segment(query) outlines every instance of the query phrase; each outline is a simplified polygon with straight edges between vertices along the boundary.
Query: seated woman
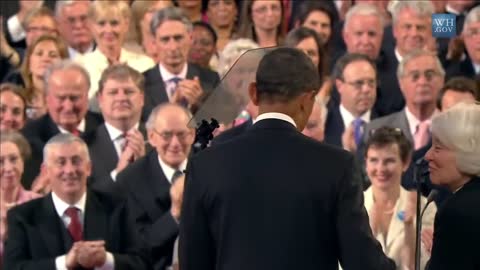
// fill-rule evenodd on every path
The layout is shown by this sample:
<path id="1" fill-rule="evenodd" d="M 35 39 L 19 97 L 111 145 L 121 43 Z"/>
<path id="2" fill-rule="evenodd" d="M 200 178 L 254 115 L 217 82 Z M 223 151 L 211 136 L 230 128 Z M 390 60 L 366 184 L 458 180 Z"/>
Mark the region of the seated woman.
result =
<path id="1" fill-rule="evenodd" d="M 480 227 L 480 196 L 480 124 L 480 104 L 469 103 L 461 103 L 434 116 L 431 126 L 432 140 L 432 145 L 425 157 L 429 164 L 431 183 L 445 187 L 450 190 L 453 194 L 441 207 L 436 217 L 430 263 L 428 269 L 480 269 L 478 250 L 478 245 L 480 238 L 478 231 Z"/>
<path id="2" fill-rule="evenodd" d="M 154 66 L 153 60 L 149 57 L 143 54 L 138 54 L 127 50 L 123 48 L 125 39 L 128 31 L 131 20 L 131 13 L 128 4 L 123 1 L 95 1 L 89 6 L 88 23 L 96 43 L 96 49 L 92 52 L 76 57 L 75 60 L 83 65 L 89 73 L 91 82 L 89 93 L 89 98 L 92 99 L 96 94 L 100 78 L 104 70 L 109 66 L 116 63 L 125 63 L 137 71 L 142 72 Z M 92 110 L 98 111 L 97 105 L 94 102 Z"/>
<path id="3" fill-rule="evenodd" d="M 30 156 L 31 152 L 29 144 L 23 136 L 16 132 L 1 132 L 0 135 L 0 257 L 2 256 L 3 250 L 3 245 L 6 233 L 6 215 L 9 209 L 17 205 L 39 197 L 41 196 L 33 192 L 27 191 L 21 185 L 21 180 L 24 170 L 24 161 Z"/>
<path id="4" fill-rule="evenodd" d="M 311 58 L 314 63 L 318 68 L 319 75 L 322 79 L 323 83 L 319 92 L 317 96 L 325 102 L 327 102 L 332 88 L 332 83 L 330 79 L 326 76 L 327 72 L 327 55 L 323 44 L 319 35 L 315 31 L 305 27 L 300 27 L 290 31 L 287 36 L 285 40 L 285 46 L 289 47 L 293 47 L 299 49 L 303 51 Z"/>
<path id="5" fill-rule="evenodd" d="M 27 114 L 28 118 L 33 119 L 39 118 L 45 114 L 47 110 L 44 98 L 45 97 L 44 88 L 43 76 L 48 67 L 62 59 L 68 58 L 68 51 L 64 42 L 56 36 L 44 35 L 37 38 L 27 49 L 25 57 L 21 65 L 20 70 L 7 76 L 6 81 L 14 83 L 24 87 L 26 91 L 25 94 L 27 101 Z"/>
<path id="6" fill-rule="evenodd" d="M 18 131 L 24 127 L 26 120 L 26 99 L 24 93 L 20 87 L 14 84 L 8 83 L 0 84 L 0 132 L 14 131 Z"/>
<path id="7" fill-rule="evenodd" d="M 401 187 L 401 181 L 402 173 L 406 171 L 411 160 L 412 146 L 404 134 L 398 129 L 387 127 L 383 127 L 374 131 L 367 142 L 365 157 L 366 161 L 366 172 L 372 184 L 364 193 L 365 206 L 369 215 L 371 227 L 374 235 L 381 244 L 386 255 L 395 260 L 398 269 L 414 269 L 415 252 L 416 192 L 410 192 Z M 435 204 L 429 204 L 422 219 L 423 228 L 432 227 L 436 211 Z M 428 258 L 428 253 L 422 247 L 421 268 L 424 269 Z M 426 198 L 422 197 L 421 201 L 422 209 L 426 202 Z"/>

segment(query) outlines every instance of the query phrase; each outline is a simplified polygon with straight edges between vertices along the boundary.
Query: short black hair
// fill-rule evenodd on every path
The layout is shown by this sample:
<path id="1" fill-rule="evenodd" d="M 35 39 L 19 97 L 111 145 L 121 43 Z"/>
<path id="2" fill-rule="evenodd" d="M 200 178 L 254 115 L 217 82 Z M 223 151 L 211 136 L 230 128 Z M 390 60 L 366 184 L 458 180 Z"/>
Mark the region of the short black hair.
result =
<path id="1" fill-rule="evenodd" d="M 447 91 L 452 91 L 462 93 L 470 93 L 474 96 L 475 100 L 480 101 L 480 94 L 478 86 L 475 80 L 462 76 L 456 76 L 458 77 L 453 77 L 446 82 L 442 88 L 441 88 L 437 97 L 437 108 L 442 111 L 442 101 L 444 96 Z"/>
<path id="2" fill-rule="evenodd" d="M 193 23 L 193 28 L 198 27 L 204 28 L 205 29 L 212 35 L 214 43 L 215 44 L 217 43 L 218 37 L 215 31 L 212 26 L 208 23 L 206 23 L 202 21 L 197 21 Z"/>
<path id="3" fill-rule="evenodd" d="M 401 129 L 385 126 L 371 131 L 371 134 L 368 139 L 366 144 L 364 156 L 366 157 L 369 149 L 373 147 L 378 147 L 382 148 L 392 144 L 396 144 L 399 149 L 399 153 L 401 160 L 405 163 L 409 162 L 411 158 L 413 149 L 412 143 L 410 142 Z"/>
<path id="4" fill-rule="evenodd" d="M 268 52 L 261 60 L 256 75 L 256 81 L 258 97 L 261 101 L 267 99 L 277 102 L 287 102 L 300 95 L 305 92 L 314 91 L 319 91 L 321 84 L 321 80 L 317 69 L 311 60 L 306 54 L 299 50 L 294 48 L 281 47 Z"/>
<path id="5" fill-rule="evenodd" d="M 367 55 L 356 53 L 345 53 L 343 56 L 338 59 L 334 67 L 332 72 L 332 76 L 334 80 L 338 79 L 343 81 L 344 80 L 343 73 L 346 67 L 350 64 L 354 62 L 363 61 L 370 63 L 374 70 L 377 75 L 377 70 L 375 62 L 368 57 Z"/>

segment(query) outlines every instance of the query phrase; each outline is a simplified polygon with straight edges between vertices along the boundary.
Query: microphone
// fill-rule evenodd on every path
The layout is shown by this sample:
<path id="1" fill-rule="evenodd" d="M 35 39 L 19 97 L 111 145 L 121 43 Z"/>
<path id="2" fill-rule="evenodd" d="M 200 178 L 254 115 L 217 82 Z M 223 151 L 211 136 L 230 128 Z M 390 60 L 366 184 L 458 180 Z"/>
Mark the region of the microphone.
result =
<path id="1" fill-rule="evenodd" d="M 421 244 L 420 238 L 422 223 L 422 219 L 425 211 L 428 206 L 435 198 L 438 194 L 438 190 L 432 190 L 429 194 L 427 198 L 427 201 L 420 214 L 417 219 L 416 234 L 416 239 L 415 260 L 415 270 L 420 270 L 420 255 L 421 257 L 420 242 Z"/>

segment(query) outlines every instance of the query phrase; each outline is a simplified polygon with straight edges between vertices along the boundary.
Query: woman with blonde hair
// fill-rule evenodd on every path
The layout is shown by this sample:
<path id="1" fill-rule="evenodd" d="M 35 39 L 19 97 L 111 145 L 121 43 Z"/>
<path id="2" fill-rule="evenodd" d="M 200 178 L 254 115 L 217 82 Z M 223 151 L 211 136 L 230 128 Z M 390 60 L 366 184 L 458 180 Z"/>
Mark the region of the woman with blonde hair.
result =
<path id="1" fill-rule="evenodd" d="M 53 64 L 60 61 L 60 60 L 68 58 L 68 51 L 64 42 L 56 36 L 44 35 L 38 38 L 28 47 L 23 61 L 20 67 L 19 71 L 9 74 L 5 80 L 5 81 L 17 84 L 25 88 L 25 94 L 27 101 L 27 114 L 28 118 L 35 119 L 40 117 L 45 114 L 47 110 L 44 98 L 45 91 L 43 77 L 46 70 Z"/>
<path id="2" fill-rule="evenodd" d="M 94 51 L 81 56 L 76 57 L 75 60 L 83 65 L 90 75 L 91 85 L 89 92 L 89 98 L 93 98 L 97 92 L 98 84 L 103 71 L 109 66 L 116 63 L 124 63 L 136 70 L 142 72 L 154 66 L 153 60 L 145 55 L 132 52 L 123 48 L 124 44 L 131 20 L 131 14 L 129 5 L 122 1 L 100 1 L 96 0 L 90 5 L 88 15 L 88 24 L 94 37 L 97 46 Z"/>
<path id="3" fill-rule="evenodd" d="M 432 183 L 445 187 L 454 193 L 440 208 L 435 220 L 432 251 L 429 266 L 429 270 L 446 269 L 480 269 L 480 262 L 478 258 L 478 245 L 480 238 L 478 231 L 480 227 L 480 172 L 480 103 L 460 103 L 433 117 L 431 126 L 432 140 L 432 145 L 425 157 L 429 164 L 430 178 Z"/>

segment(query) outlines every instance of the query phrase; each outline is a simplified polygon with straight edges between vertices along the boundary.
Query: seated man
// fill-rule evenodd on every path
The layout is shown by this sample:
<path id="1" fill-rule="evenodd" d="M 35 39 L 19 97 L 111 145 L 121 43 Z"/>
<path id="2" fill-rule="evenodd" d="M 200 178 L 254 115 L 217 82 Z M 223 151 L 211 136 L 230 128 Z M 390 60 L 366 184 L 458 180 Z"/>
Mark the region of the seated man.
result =
<path id="1" fill-rule="evenodd" d="M 130 269 L 134 270 L 149 269 L 148 253 L 136 232 L 130 218 L 130 214 L 125 201 L 114 197 L 110 194 L 87 190 L 87 178 L 91 172 L 91 163 L 86 144 L 79 138 L 69 134 L 59 134 L 52 138 L 45 146 L 43 167 L 51 180 L 52 192 L 46 196 L 21 205 L 10 210 L 7 217 L 8 231 L 4 257 L 4 263 L 5 269 L 73 269 L 83 268 L 92 269 Z"/>

